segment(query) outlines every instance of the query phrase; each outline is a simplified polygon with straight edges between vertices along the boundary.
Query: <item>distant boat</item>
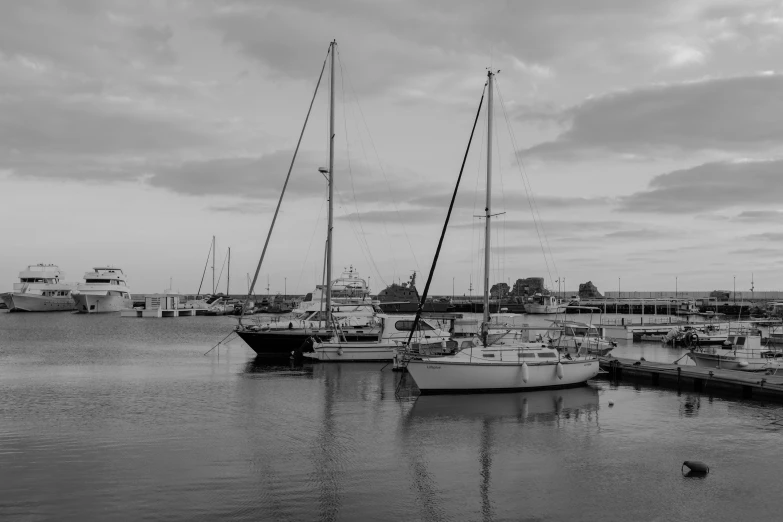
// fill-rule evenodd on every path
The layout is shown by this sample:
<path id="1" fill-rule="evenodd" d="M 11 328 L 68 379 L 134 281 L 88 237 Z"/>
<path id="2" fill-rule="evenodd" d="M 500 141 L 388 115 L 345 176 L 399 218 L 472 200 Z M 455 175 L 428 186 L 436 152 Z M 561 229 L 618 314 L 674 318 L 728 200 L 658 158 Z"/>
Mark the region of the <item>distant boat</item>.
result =
<path id="1" fill-rule="evenodd" d="M 761 335 L 751 335 L 747 333 L 731 333 L 727 338 L 725 342 L 718 346 L 701 346 L 692 348 L 688 355 L 698 367 L 758 372 L 770 370 L 774 372 L 783 369 L 783 350 L 761 346 Z"/>
<path id="2" fill-rule="evenodd" d="M 556 297 L 552 295 L 545 295 L 540 293 L 536 293 L 528 299 L 528 301 L 525 305 L 525 311 L 529 314 L 556 314 L 564 311 L 568 305 L 562 302 Z"/>
<path id="3" fill-rule="evenodd" d="M 115 312 L 133 307 L 132 299 L 127 281 L 127 277 L 120 268 L 109 266 L 93 268 L 93 272 L 87 272 L 84 276 L 84 283 L 79 283 L 76 289 L 71 293 L 76 305 L 76 310 L 80 313 L 94 313 Z"/>
<path id="4" fill-rule="evenodd" d="M 408 282 L 400 284 L 394 283 L 378 293 L 379 306 L 386 313 L 416 313 L 419 301 L 419 294 L 415 286 L 416 272 L 413 273 Z M 448 300 L 442 301 L 428 300 L 424 305 L 424 311 L 441 313 L 446 312 L 453 307 Z"/>
<path id="5" fill-rule="evenodd" d="M 404 364 L 422 394 L 480 392 L 493 392 L 547 388 L 560 388 L 582 385 L 599 373 L 598 358 L 587 353 L 585 346 L 572 353 L 563 353 L 553 346 L 529 340 L 529 331 L 511 327 L 491 328 L 489 308 L 489 282 L 491 266 L 491 222 L 492 214 L 491 201 L 492 155 L 493 145 L 491 136 L 493 109 L 494 73 L 489 70 L 487 83 L 488 89 L 487 126 L 488 130 L 484 248 L 484 310 L 480 341 L 462 341 L 459 352 L 451 355 L 428 355 L 415 354 L 409 348 L 403 356 Z M 425 298 L 430 285 L 462 174 L 462 170 L 455 189 L 424 293 Z M 478 118 L 478 112 L 473 127 L 474 131 Z M 419 311 L 414 322 L 419 321 Z"/>
<path id="6" fill-rule="evenodd" d="M 51 264 L 38 264 L 29 266 L 19 273 L 19 283 L 14 283 L 12 292 L 4 293 L 0 295 L 10 312 L 70 311 L 76 309 L 76 304 L 71 296 L 72 291 L 77 288 L 77 283 L 64 282 L 65 273 L 61 271 L 57 265 Z"/>

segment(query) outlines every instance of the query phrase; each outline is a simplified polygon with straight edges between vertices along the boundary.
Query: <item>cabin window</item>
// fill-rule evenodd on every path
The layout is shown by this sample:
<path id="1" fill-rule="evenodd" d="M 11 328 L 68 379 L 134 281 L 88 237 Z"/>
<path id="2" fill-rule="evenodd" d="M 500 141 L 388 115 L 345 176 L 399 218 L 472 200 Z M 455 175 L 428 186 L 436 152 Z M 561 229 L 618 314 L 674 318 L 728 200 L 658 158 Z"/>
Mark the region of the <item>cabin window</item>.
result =
<path id="1" fill-rule="evenodd" d="M 745 337 L 737 337 L 736 340 L 736 345 L 741 346 L 743 346 L 745 343 Z"/>
<path id="2" fill-rule="evenodd" d="M 537 354 L 539 358 L 554 358 L 558 356 L 554 353 L 548 352 L 541 352 Z"/>
<path id="3" fill-rule="evenodd" d="M 395 323 L 395 328 L 399 331 L 411 331 L 413 328 L 414 320 L 400 320 Z M 420 321 L 418 326 L 420 330 L 433 330 L 433 327 L 425 322 Z"/>
<path id="4" fill-rule="evenodd" d="M 485 353 L 482 355 L 486 358 L 494 358 L 495 356 L 495 354 L 493 353 Z"/>
<path id="5" fill-rule="evenodd" d="M 518 354 L 518 356 L 522 358 L 535 358 L 535 353 L 526 353 L 523 352 Z"/>
<path id="6" fill-rule="evenodd" d="M 303 300 L 305 302 L 313 301 L 312 300 L 312 293 L 308 293 Z"/>
<path id="7" fill-rule="evenodd" d="M 109 281 L 110 280 L 100 279 L 85 279 L 85 282 L 88 283 L 108 283 Z"/>

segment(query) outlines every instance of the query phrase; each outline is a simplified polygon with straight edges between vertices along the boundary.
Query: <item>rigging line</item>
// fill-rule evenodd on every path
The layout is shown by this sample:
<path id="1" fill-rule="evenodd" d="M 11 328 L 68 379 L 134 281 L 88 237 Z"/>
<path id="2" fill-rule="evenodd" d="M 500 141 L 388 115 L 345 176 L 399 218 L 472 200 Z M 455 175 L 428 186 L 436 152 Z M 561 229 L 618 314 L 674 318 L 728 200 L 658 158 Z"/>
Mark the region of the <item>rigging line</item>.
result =
<path id="1" fill-rule="evenodd" d="M 219 288 L 219 286 L 222 276 L 223 271 L 225 267 L 228 254 L 224 257 L 224 261 L 222 265 L 221 270 L 216 283 L 216 291 L 217 293 L 217 288 Z"/>
<path id="2" fill-rule="evenodd" d="M 477 200 L 479 192 L 479 183 L 484 150 L 482 146 L 479 150 L 479 156 L 477 164 L 476 177 L 476 182 L 474 190 L 472 228 L 472 237 L 471 252 L 478 252 L 479 258 L 479 266 L 474 274 L 474 259 L 471 254 L 471 274 L 476 276 L 477 280 L 481 280 L 480 273 L 482 270 L 484 256 L 480 254 L 484 244 L 481 235 L 484 229 L 475 225 L 480 222 L 481 218 L 477 216 Z M 482 122 L 482 133 L 480 143 L 483 143 L 486 132 L 487 124 L 486 118 Z M 480 246 L 476 249 L 475 237 L 478 230 Z"/>
<path id="3" fill-rule="evenodd" d="M 354 180 L 352 170 L 352 165 L 350 155 L 349 138 L 347 124 L 344 82 L 343 65 L 338 51 L 337 56 L 340 68 L 341 81 L 342 101 L 346 149 L 349 176 L 355 209 L 356 209 L 356 218 L 361 234 L 357 238 L 360 243 L 364 242 L 368 255 L 372 260 L 373 266 L 377 266 L 372 256 L 372 250 L 367 239 L 367 235 L 364 229 L 357 201 Z M 384 282 L 379 272 L 378 277 Z"/>
<path id="4" fill-rule="evenodd" d="M 497 152 L 498 161 L 496 166 L 499 176 L 501 191 L 501 202 L 504 213 L 502 214 L 503 218 L 503 242 L 500 242 L 500 235 L 497 229 L 501 227 L 495 227 L 496 231 L 496 244 L 501 245 L 501 256 L 496 256 L 498 258 L 497 268 L 500 275 L 501 282 L 505 281 L 506 252 L 505 233 L 505 218 L 507 209 L 505 199 L 505 192 L 503 180 L 502 162 L 501 157 L 500 141 L 498 137 L 495 143 Z M 500 137 L 496 127 L 494 130 L 493 128 L 494 135 Z M 497 127 L 496 121 L 493 117 L 493 124 Z"/>
<path id="5" fill-rule="evenodd" d="M 210 240 L 210 247 L 207 256 L 207 258 L 199 287 L 197 295 L 197 299 L 200 295 L 200 291 L 202 287 L 206 272 L 206 271 L 208 267 L 210 255 L 212 251 L 212 243 Z"/>
<path id="6" fill-rule="evenodd" d="M 316 234 L 320 228 L 321 222 L 321 217 L 323 212 L 323 208 L 326 202 L 326 198 L 323 198 L 321 206 L 318 213 L 318 219 L 317 219 L 309 242 L 307 251 L 302 261 L 302 267 L 297 281 L 294 290 L 295 294 L 297 292 L 302 279 L 306 263 L 309 258 L 309 254 Z M 317 279 L 316 282 L 317 285 Z"/>
<path id="7" fill-rule="evenodd" d="M 559 280 L 559 271 L 556 265 L 556 261 L 552 252 L 544 226 L 544 222 L 541 216 L 531 182 L 525 171 L 523 164 L 517 153 L 518 149 L 516 141 L 516 136 L 508 118 L 508 112 L 498 84 L 498 92 L 504 112 L 504 114 L 515 151 L 515 156 L 518 164 L 523 174 L 523 180 L 526 180 L 529 188 L 529 196 L 532 201 L 533 206 L 538 217 L 538 221 L 537 225 L 541 228 L 546 246 L 556 274 Z"/>
<path id="8" fill-rule="evenodd" d="M 360 240 L 358 246 L 367 263 L 374 271 L 384 285 L 386 285 L 374 260 Z M 338 190 L 336 193 L 340 204 L 340 208 L 345 216 L 346 220 L 351 228 L 354 234 L 358 236 L 360 234 L 356 229 L 355 223 L 351 220 L 350 215 L 346 210 L 347 205 L 343 201 L 342 196 Z"/>
<path id="9" fill-rule="evenodd" d="M 532 187 L 519 157 L 516 138 L 509 120 L 504 99 L 498 84 L 498 92 L 508 129 L 515 152 L 515 156 L 521 175 L 532 217 L 534 222 L 534 226 L 538 237 L 551 285 L 553 286 L 553 281 L 546 250 L 549 251 L 549 258 L 551 258 L 556 274 L 558 273 L 554 258 L 541 220 L 532 190 Z M 546 249 L 543 244 L 546 243 Z"/>
<path id="10" fill-rule="evenodd" d="M 382 173 L 387 191 L 390 195 L 395 212 L 398 217 L 398 221 L 402 228 L 410 249 L 413 258 L 419 272 L 420 270 L 419 265 L 406 228 L 403 220 L 400 215 L 399 209 L 392 193 L 390 184 L 378 152 L 373 138 L 366 121 L 362 108 L 355 90 L 352 83 L 350 75 L 346 69 L 345 75 L 348 81 L 348 85 L 356 100 L 357 106 L 374 152 L 378 161 L 379 169 Z"/>
<path id="11" fill-rule="evenodd" d="M 469 141 L 465 153 L 446 217 L 433 260 L 428 278 L 423 292 L 418 303 L 417 310 L 413 325 L 405 347 L 409 347 L 414 333 L 419 324 L 424 304 L 426 300 L 440 253 L 456 198 L 470 149 L 475 130 L 479 117 L 487 86 L 487 81 L 482 90 L 482 94 L 470 135 Z"/>
<path id="12" fill-rule="evenodd" d="M 358 118 L 354 118 L 353 120 L 356 127 L 357 135 L 366 166 L 371 175 L 374 173 L 370 163 L 361 130 L 358 124 Z M 394 248 L 390 241 L 385 241 L 386 245 L 388 248 L 394 271 L 396 275 L 397 267 L 397 262 Z M 386 237 L 391 237 L 388 228 L 387 220 L 381 216 L 381 222 L 383 226 Z M 343 80 L 343 65 L 340 60 L 341 80 Z M 347 76 L 347 65 L 345 68 L 345 76 Z M 344 81 L 341 81 L 341 85 L 344 87 Z M 338 48 L 338 57 L 340 56 L 340 52 Z M 344 101 L 344 112 L 346 105 Z M 356 99 L 357 105 L 358 107 L 358 99 Z M 381 281 L 385 284 L 385 283 L 381 277 Z M 344 99 L 344 91 L 343 93 L 343 101 Z M 368 135 L 369 133 L 369 129 L 367 129 Z"/>
<path id="13" fill-rule="evenodd" d="M 291 174 L 306 127 L 323 75 L 329 54 L 331 51 L 331 44 L 324 60 L 320 74 L 308 110 L 288 171 L 273 217 L 261 255 L 249 290 L 242 310 L 243 315 L 248 306 L 253 290 L 257 281 L 260 270 L 264 260 L 265 256 L 274 227 Z M 243 316 L 240 316 L 240 325 Z"/>

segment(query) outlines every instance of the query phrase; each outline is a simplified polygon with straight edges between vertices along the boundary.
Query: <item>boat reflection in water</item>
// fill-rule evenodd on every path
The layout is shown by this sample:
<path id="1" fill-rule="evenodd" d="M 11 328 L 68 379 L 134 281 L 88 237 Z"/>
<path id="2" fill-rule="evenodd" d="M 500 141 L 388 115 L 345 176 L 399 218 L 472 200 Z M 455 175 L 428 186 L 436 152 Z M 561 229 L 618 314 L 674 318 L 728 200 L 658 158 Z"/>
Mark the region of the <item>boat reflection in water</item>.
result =
<path id="1" fill-rule="evenodd" d="M 546 497 L 554 489 L 568 490 L 571 479 L 565 465 L 571 459 L 584 463 L 578 456 L 584 452 L 573 444 L 598 424 L 599 394 L 596 388 L 586 385 L 581 387 L 500 394 L 438 395 L 419 396 L 402 424 L 403 454 L 408 463 L 421 518 L 429 520 L 443 519 L 458 501 L 464 519 L 493 520 L 512 516 L 503 500 L 524 492 L 524 510 L 530 514 L 551 512 L 552 506 L 537 501 Z M 582 508 L 565 503 L 557 506 L 567 520 L 569 512 L 576 516 Z M 477 493 L 474 477 L 479 476 Z"/>
<path id="2" fill-rule="evenodd" d="M 423 395 L 418 397 L 410 413 L 412 419 L 440 417 L 446 419 L 485 419 L 516 418 L 521 420 L 538 418 L 545 419 L 553 419 L 559 416 L 579 415 L 584 412 L 596 412 L 599 407 L 598 390 L 588 385 L 573 388 L 497 394 L 435 395 Z"/>
<path id="3" fill-rule="evenodd" d="M 287 362 L 283 361 L 271 361 L 264 357 L 257 357 L 245 363 L 244 374 L 262 374 L 295 376 L 299 375 L 312 377 L 313 373 L 313 365 L 306 365 L 298 364 L 292 359 Z"/>

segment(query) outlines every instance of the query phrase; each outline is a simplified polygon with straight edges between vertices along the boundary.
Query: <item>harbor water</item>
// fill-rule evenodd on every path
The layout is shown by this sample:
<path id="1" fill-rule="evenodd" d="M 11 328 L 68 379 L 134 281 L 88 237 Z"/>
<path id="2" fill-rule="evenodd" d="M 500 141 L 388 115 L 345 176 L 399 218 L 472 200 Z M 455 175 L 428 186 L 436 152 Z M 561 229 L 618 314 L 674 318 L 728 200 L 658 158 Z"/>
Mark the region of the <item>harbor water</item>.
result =
<path id="1" fill-rule="evenodd" d="M 13 314 L 0 311 L 0 521 L 87 520 L 434 520 L 618 521 L 637 520 L 780 520 L 778 477 L 783 454 L 783 406 L 695 393 L 596 380 L 581 388 L 510 394 L 419 397 L 410 379 L 381 364 L 318 363 L 270 365 L 258 362 L 239 338 L 206 355 L 202 355 L 233 329 L 233 318 L 127 319 L 114 314 L 82 315 L 67 313 Z M 621 340 L 615 355 L 671 362 L 685 353 L 681 349 Z M 684 460 L 702 460 L 712 469 L 705 478 L 684 477 L 680 469 Z"/>

